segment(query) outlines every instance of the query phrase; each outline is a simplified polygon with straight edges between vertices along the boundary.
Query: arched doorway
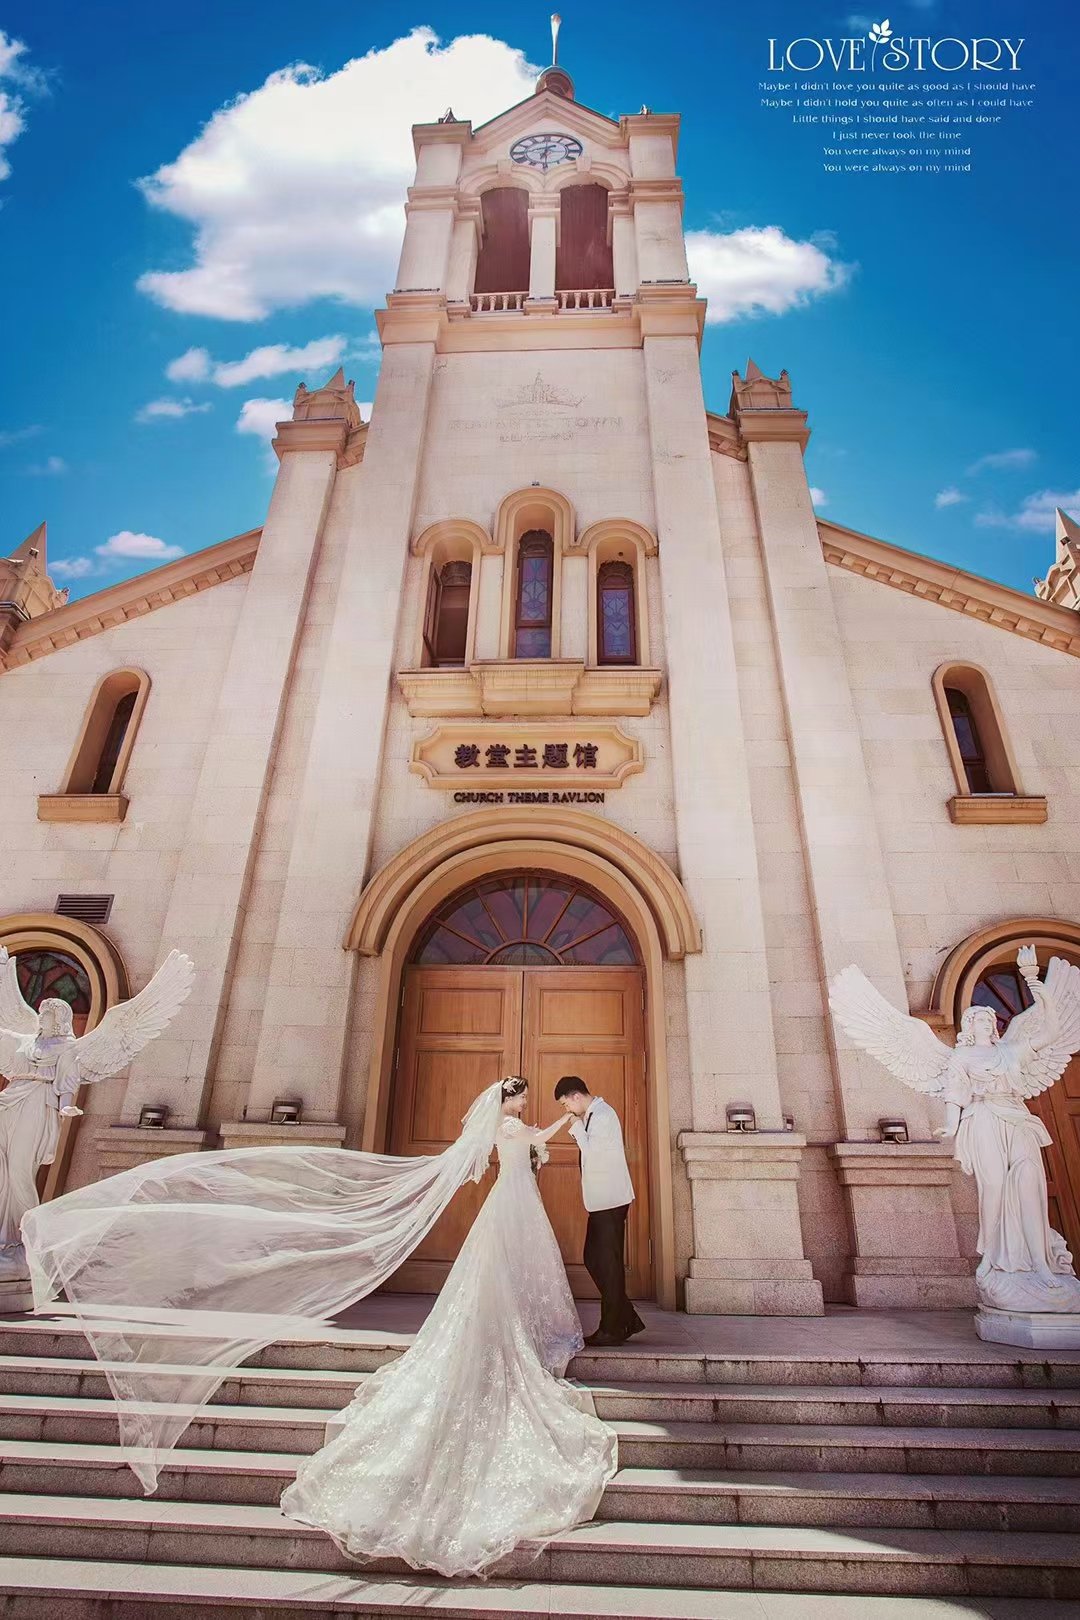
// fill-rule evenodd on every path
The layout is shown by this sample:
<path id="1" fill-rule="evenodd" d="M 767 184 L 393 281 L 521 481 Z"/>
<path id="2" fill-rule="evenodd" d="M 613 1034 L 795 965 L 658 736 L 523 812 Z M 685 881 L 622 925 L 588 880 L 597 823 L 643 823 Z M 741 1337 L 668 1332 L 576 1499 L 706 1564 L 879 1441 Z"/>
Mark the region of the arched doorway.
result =
<path id="1" fill-rule="evenodd" d="M 555 1117 L 554 1084 L 565 1073 L 579 1074 L 593 1092 L 613 1104 L 623 1121 L 628 1157 L 637 1195 L 627 1230 L 628 1287 L 639 1298 L 653 1294 L 649 1209 L 649 1152 L 645 1087 L 644 978 L 638 948 L 628 925 L 609 900 L 578 878 L 533 868 L 503 871 L 459 889 L 440 905 L 415 934 L 404 975 L 390 1120 L 390 1152 L 407 1155 L 437 1152 L 457 1135 L 462 1115 L 477 1092 L 506 1073 L 522 1073 L 531 1080 L 526 1120 L 545 1124 Z M 578 1298 L 596 1294 L 581 1261 L 585 1222 L 575 1145 L 568 1134 L 556 1136 L 538 1183 Z M 464 1189 L 393 1282 L 400 1289 L 439 1288 L 489 1187 Z"/>
<path id="2" fill-rule="evenodd" d="M 128 991 L 125 967 L 119 953 L 105 935 L 80 920 L 53 913 L 25 913 L 0 917 L 0 942 L 15 960 L 20 990 L 25 1000 L 36 1009 L 47 996 L 66 1000 L 72 1008 L 74 1034 L 78 1035 L 95 1027 L 110 1005 L 126 998 Z M 43 1202 L 63 1191 L 81 1118 L 64 1119 L 55 1158 L 50 1166 L 43 1168 L 40 1192 Z M 90 1114 L 95 1110 L 92 1088 L 80 1095 L 79 1102 Z"/>
<path id="3" fill-rule="evenodd" d="M 1053 955 L 1080 965 L 1080 925 L 1050 918 L 1027 918 L 996 924 L 965 940 L 952 951 L 940 969 L 934 987 L 931 1010 L 938 1013 L 944 1023 L 958 1027 L 964 1010 L 971 1004 L 989 1006 L 997 1015 L 999 1032 L 1003 1032 L 1013 1017 L 1032 1003 L 1016 964 L 1016 951 L 1021 944 L 1035 944 L 1042 972 Z M 1050 1223 L 1065 1239 L 1075 1258 L 1080 1256 L 1080 1059 L 1077 1055 L 1050 1090 L 1029 1100 L 1028 1106 L 1043 1120 L 1054 1142 L 1042 1153 L 1047 1176 Z"/>
<path id="4" fill-rule="evenodd" d="M 1049 1222 L 1065 1239 L 1074 1257 L 1080 1259 L 1080 1055 L 1074 1057 L 1059 1080 L 1047 1091 L 1029 1100 L 1028 1106 L 1043 1120 L 1054 1142 L 1042 1152 L 1048 1181 Z M 990 1007 L 997 1016 L 999 1032 L 1003 1034 L 1012 1018 L 1033 1004 L 1030 993 L 1014 962 L 986 967 L 973 988 L 972 1004 Z"/>

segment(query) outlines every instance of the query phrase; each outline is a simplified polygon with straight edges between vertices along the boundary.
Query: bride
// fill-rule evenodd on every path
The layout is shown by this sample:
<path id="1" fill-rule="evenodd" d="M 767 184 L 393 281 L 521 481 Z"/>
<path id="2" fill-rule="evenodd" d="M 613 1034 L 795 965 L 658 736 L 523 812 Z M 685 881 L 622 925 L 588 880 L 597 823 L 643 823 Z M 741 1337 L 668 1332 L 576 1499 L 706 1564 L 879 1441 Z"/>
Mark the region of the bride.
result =
<path id="1" fill-rule="evenodd" d="M 528 1082 L 513 1076 L 486 1089 L 469 1110 L 459 1139 L 441 1155 L 413 1160 L 319 1148 L 258 1148 L 176 1156 L 92 1184 L 29 1212 L 23 1227 L 38 1311 L 63 1288 L 104 1368 L 120 1410 L 121 1443 L 147 1491 L 153 1489 L 170 1447 L 229 1372 L 284 1330 L 278 1309 L 326 1315 L 372 1291 L 413 1250 L 466 1178 L 480 1179 L 495 1147 L 500 1171 L 429 1315 L 408 1352 L 367 1378 L 322 1451 L 305 1460 L 281 1499 L 284 1513 L 327 1532 L 348 1556 L 399 1560 L 449 1576 L 479 1573 L 522 1541 L 543 1542 L 592 1516 L 617 1466 L 617 1437 L 596 1415 L 589 1393 L 563 1380 L 566 1365 L 584 1342 L 557 1245 L 530 1164 L 567 1118 L 541 1131 L 522 1122 Z"/>

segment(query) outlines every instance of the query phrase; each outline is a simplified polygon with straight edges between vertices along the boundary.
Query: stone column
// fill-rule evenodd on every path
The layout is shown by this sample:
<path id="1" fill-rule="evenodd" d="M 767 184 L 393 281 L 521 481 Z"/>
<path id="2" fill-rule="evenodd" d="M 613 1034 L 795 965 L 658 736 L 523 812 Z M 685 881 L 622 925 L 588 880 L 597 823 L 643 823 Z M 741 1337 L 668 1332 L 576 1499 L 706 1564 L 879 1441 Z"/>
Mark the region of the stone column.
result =
<path id="1" fill-rule="evenodd" d="M 822 1294 L 803 1255 L 795 1182 L 803 1139 L 783 1130 L 758 871 L 734 646 L 698 356 L 699 307 L 693 287 L 641 288 L 639 298 L 658 535 L 669 693 L 672 766 L 680 873 L 703 928 L 703 950 L 684 959 L 694 1129 L 678 1138 L 693 1194 L 695 1247 L 685 1294 L 688 1311 L 822 1314 Z M 726 1108 L 731 1103 L 750 1103 L 759 1129 L 753 1136 L 727 1132 Z"/>
<path id="2" fill-rule="evenodd" d="M 275 1098 L 290 1097 L 302 1102 L 304 1121 L 340 1130 L 340 1097 L 355 961 L 342 944 L 367 869 L 393 667 L 395 639 L 434 364 L 439 300 L 432 298 L 424 337 L 425 313 L 415 298 L 403 302 L 392 298 L 379 320 L 385 348 L 362 464 L 353 480 L 349 515 L 351 538 L 339 585 L 307 759 L 299 789 L 297 834 L 287 866 L 251 1092 L 243 1123 L 265 1125 Z M 243 1135 L 223 1126 L 223 1139 Z"/>
<path id="3" fill-rule="evenodd" d="M 614 286 L 616 299 L 633 297 L 639 283 L 634 217 L 627 192 L 612 194 L 610 201 Z"/>
<path id="4" fill-rule="evenodd" d="M 549 310 L 555 302 L 556 262 L 559 222 L 558 201 L 557 197 L 538 199 L 530 203 L 529 212 L 530 236 L 530 278 L 529 295 L 526 307 L 530 309 Z"/>
<path id="5" fill-rule="evenodd" d="M 820 960 L 826 980 L 851 962 L 860 966 L 895 1006 L 907 1007 L 907 995 L 888 882 L 841 636 L 802 458 L 808 436 L 805 413 L 793 408 L 788 374 L 769 380 L 750 362 L 745 379 L 735 373 L 731 412 L 746 444 L 804 843 L 804 855 Z M 925 1302 L 965 1304 L 970 1297 L 947 1190 L 948 1171 L 932 1135 L 925 1102 L 901 1087 L 827 1020 L 845 1141 L 833 1155 L 846 1194 L 855 1247 L 848 1287 L 853 1303 L 901 1306 Z M 881 1145 L 878 1120 L 900 1114 L 907 1120 L 910 1143 Z M 915 1196 L 901 1196 L 904 1187 L 920 1189 Z"/>
<path id="6" fill-rule="evenodd" d="M 450 305 L 467 306 L 473 289 L 479 245 L 480 210 L 479 199 L 469 199 L 460 204 L 453 232 L 447 281 L 447 300 Z"/>
<path id="7" fill-rule="evenodd" d="M 186 951 L 196 963 L 195 988 L 172 1026 L 133 1063 L 117 1128 L 103 1133 L 102 1150 L 110 1168 L 200 1146 L 202 1117 L 223 1021 L 277 738 L 292 677 L 294 657 L 341 449 L 360 418 L 351 390 L 340 373 L 321 391 L 297 390 L 294 421 L 279 424 L 276 443 L 281 464 L 252 572 L 248 581 L 194 798 L 163 929 L 161 954 L 174 947 Z M 147 1133 L 136 1129 L 143 1104 L 166 1104 L 170 1125 Z"/>

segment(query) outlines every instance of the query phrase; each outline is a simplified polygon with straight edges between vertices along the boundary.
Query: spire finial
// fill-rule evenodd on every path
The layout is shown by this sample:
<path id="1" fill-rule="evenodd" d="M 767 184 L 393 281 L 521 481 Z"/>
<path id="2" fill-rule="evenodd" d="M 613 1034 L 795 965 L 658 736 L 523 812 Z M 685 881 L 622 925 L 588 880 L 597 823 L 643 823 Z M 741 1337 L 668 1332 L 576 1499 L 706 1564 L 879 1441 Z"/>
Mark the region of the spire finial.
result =
<path id="1" fill-rule="evenodd" d="M 561 26 L 561 17 L 558 13 L 554 13 L 550 17 L 552 38 L 552 65 L 555 66 L 558 62 L 558 39 Z"/>

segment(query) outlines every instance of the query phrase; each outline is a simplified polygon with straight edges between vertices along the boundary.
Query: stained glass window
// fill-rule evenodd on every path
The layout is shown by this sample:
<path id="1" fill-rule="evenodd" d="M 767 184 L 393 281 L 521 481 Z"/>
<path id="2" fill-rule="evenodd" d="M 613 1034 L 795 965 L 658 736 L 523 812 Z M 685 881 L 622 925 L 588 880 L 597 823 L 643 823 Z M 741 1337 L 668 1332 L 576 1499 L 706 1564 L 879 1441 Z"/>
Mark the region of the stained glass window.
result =
<path id="1" fill-rule="evenodd" d="M 634 966 L 639 958 L 622 922 L 600 897 L 587 888 L 551 873 L 504 874 L 484 881 L 450 898 L 421 933 L 411 960 L 420 965 L 581 966 Z"/>
<path id="2" fill-rule="evenodd" d="M 957 688 L 945 688 L 953 726 L 970 792 L 974 795 L 993 792 L 993 788 L 983 748 L 967 694 Z"/>
<path id="3" fill-rule="evenodd" d="M 972 1005 L 989 1007 L 997 1016 L 999 1034 L 1003 1033 L 1013 1018 L 1032 1004 L 1032 997 L 1018 970 L 1010 965 L 987 970 L 981 978 L 975 988 L 972 997 Z"/>
<path id="4" fill-rule="evenodd" d="M 598 659 L 601 664 L 634 663 L 637 659 L 633 568 L 626 562 L 609 560 L 601 565 L 598 576 Z"/>
<path id="5" fill-rule="evenodd" d="M 60 952 L 48 950 L 31 950 L 18 953 L 15 958 L 19 987 L 25 1002 L 36 1010 L 44 999 L 52 997 L 66 1001 L 72 1009 L 75 1034 L 83 1033 L 91 1007 L 91 986 L 85 970 L 77 960 Z"/>
<path id="6" fill-rule="evenodd" d="M 522 535 L 518 548 L 515 626 L 515 656 L 519 658 L 546 658 L 551 656 L 554 547 L 551 535 L 542 530 L 531 530 Z"/>

